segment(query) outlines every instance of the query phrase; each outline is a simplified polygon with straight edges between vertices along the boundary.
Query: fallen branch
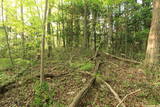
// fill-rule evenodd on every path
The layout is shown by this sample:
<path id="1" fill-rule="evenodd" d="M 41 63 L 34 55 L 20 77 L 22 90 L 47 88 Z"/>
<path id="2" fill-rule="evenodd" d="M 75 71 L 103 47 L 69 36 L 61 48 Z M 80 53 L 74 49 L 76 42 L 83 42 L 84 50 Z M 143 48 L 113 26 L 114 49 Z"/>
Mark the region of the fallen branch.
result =
<path id="1" fill-rule="evenodd" d="M 114 90 L 107 82 L 102 79 L 99 78 L 110 90 L 115 97 L 118 101 L 120 103 L 122 103 L 120 104 L 124 107 L 126 107 L 122 100 L 121 100 L 119 96 Z"/>
<path id="2" fill-rule="evenodd" d="M 23 76 L 28 74 L 30 72 L 26 72 L 25 70 L 17 74 L 13 77 L 14 78 L 5 83 L 1 85 L 0 86 L 0 94 L 1 94 L 6 92 L 10 89 L 6 87 L 12 86 L 10 87 L 15 87 L 15 85 L 14 85 L 19 78 Z"/>
<path id="3" fill-rule="evenodd" d="M 104 77 L 102 75 L 102 78 L 98 77 L 95 78 L 98 79 L 104 83 L 109 89 L 118 101 L 120 103 L 122 103 L 120 104 L 124 107 L 126 107 L 122 100 L 121 100 L 119 96 L 109 84 L 103 79 Z M 87 74 L 91 76 L 96 76 L 94 74 L 87 72 L 82 72 L 81 70 L 81 73 L 83 73 Z"/>
<path id="4" fill-rule="evenodd" d="M 93 77 L 85 87 L 79 92 L 73 100 L 71 104 L 70 103 L 69 107 L 77 107 L 77 106 L 79 103 L 82 97 L 83 98 L 85 96 L 88 91 L 92 86 L 95 80 L 95 77 Z"/>
<path id="5" fill-rule="evenodd" d="M 119 67 L 119 65 L 112 62 L 106 61 L 102 63 L 109 63 L 117 67 Z"/>
<path id="6" fill-rule="evenodd" d="M 115 58 L 119 60 L 122 60 L 123 61 L 132 63 L 137 64 L 141 64 L 143 63 L 133 60 L 124 58 L 113 55 L 112 55 L 108 53 L 103 52 L 105 55 Z"/>
<path id="7" fill-rule="evenodd" d="M 118 107 L 125 101 L 127 97 L 140 91 L 142 90 L 140 89 L 137 90 L 132 92 L 126 95 L 119 104 L 118 103 L 116 107 Z"/>

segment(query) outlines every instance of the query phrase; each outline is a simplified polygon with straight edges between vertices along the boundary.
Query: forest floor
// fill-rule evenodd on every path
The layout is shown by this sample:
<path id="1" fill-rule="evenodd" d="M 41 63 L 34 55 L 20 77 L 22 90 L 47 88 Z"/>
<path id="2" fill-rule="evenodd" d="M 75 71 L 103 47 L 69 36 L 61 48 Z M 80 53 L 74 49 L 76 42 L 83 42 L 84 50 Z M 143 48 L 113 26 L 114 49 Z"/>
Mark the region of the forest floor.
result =
<path id="1" fill-rule="evenodd" d="M 130 93 L 136 90 L 140 89 L 140 91 L 127 97 L 123 103 L 128 107 L 143 107 L 143 105 L 153 105 L 160 104 L 160 80 L 158 72 L 153 73 L 143 68 L 138 65 L 121 60 L 108 56 L 102 53 L 98 55 L 98 60 L 100 63 L 98 70 L 97 77 L 101 78 L 101 76 L 105 77 L 105 81 L 114 89 L 121 99 Z M 52 97 L 53 103 L 52 107 L 64 107 L 68 106 L 72 102 L 74 98 L 79 92 L 88 82 L 92 77 L 89 73 L 94 73 L 94 60 L 90 60 L 93 55 L 84 55 L 80 52 L 75 54 L 73 50 L 73 53 L 68 53 L 64 56 L 63 52 L 59 54 L 54 58 L 46 61 L 45 66 L 44 80 L 48 83 L 50 89 L 54 89 L 54 93 Z M 18 68 L 9 68 L 11 69 L 0 70 L 0 107 L 27 107 L 34 106 L 30 104 L 32 104 L 35 99 L 35 85 L 39 79 L 39 73 L 40 65 L 38 64 L 33 65 L 35 66 L 31 66 L 21 72 L 14 72 L 12 71 Z M 105 84 L 97 80 L 96 81 L 79 103 L 78 107 L 116 107 L 118 102 L 115 97 Z M 47 99 L 42 102 L 47 102 Z"/>

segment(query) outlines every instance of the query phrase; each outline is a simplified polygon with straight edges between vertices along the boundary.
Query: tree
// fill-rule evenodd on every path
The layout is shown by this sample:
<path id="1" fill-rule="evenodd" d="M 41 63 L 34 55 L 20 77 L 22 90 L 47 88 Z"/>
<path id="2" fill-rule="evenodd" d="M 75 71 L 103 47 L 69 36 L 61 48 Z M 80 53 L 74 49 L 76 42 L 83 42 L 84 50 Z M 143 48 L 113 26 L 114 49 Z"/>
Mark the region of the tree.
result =
<path id="1" fill-rule="evenodd" d="M 13 60 L 11 53 L 11 50 L 9 42 L 8 33 L 7 28 L 5 24 L 4 17 L 4 4 L 3 6 L 4 1 L 2 0 L 1 3 L 1 8 L 2 18 L 2 22 L 5 33 L 7 46 L 8 50 L 9 57 L 12 64 L 13 65 L 14 65 Z"/>
<path id="2" fill-rule="evenodd" d="M 48 0 L 46 0 L 45 3 L 45 9 L 44 13 L 43 26 L 43 32 L 41 46 L 41 62 L 40 75 L 40 82 L 42 83 L 43 82 L 43 78 L 44 66 L 44 60 L 45 46 L 45 38 L 47 34 L 47 18 L 48 4 Z"/>
<path id="3" fill-rule="evenodd" d="M 89 19 L 88 14 L 88 5 L 87 7 L 88 3 L 88 0 L 84 0 L 84 30 L 83 28 L 84 32 L 83 30 L 84 34 L 84 43 L 83 44 L 85 48 L 89 48 L 89 41 L 88 28 L 88 17 Z"/>
<path id="4" fill-rule="evenodd" d="M 145 64 L 148 65 L 158 64 L 160 61 L 159 57 L 160 53 L 160 0 L 154 0 L 153 2 L 152 21 L 149 35 L 147 48 L 145 60 Z"/>
<path id="5" fill-rule="evenodd" d="M 25 58 L 26 49 L 25 48 L 25 43 L 24 30 L 24 14 L 23 9 L 24 11 L 23 6 L 23 2 L 25 1 L 21 0 L 20 2 L 21 12 L 21 16 L 22 30 L 21 34 L 22 42 L 22 46 L 23 52 L 22 53 L 22 57 Z"/>

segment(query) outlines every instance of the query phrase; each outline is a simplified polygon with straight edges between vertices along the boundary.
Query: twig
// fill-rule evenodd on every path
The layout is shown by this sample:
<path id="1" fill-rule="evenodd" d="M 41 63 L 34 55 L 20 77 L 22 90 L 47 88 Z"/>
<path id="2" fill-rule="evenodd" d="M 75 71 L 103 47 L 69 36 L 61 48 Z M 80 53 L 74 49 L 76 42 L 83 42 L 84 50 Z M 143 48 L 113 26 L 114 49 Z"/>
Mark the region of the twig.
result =
<path id="1" fill-rule="evenodd" d="M 118 103 L 116 107 L 118 107 L 124 102 L 127 97 L 140 91 L 142 90 L 140 89 L 137 90 L 132 92 L 126 95 L 119 104 Z"/>

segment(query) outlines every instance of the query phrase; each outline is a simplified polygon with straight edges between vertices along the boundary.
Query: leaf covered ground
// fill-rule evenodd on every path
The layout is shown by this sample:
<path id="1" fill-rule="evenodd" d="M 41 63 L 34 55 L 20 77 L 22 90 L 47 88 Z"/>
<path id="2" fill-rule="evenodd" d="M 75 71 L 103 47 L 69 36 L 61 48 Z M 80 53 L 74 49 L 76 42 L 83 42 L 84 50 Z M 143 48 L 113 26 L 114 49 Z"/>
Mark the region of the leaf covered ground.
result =
<path id="1" fill-rule="evenodd" d="M 0 95 L 0 105 L 3 107 L 34 107 L 33 103 L 38 103 L 42 102 L 47 104 L 50 98 L 51 102 L 50 105 L 46 105 L 44 106 L 59 107 L 67 107 L 71 103 L 73 99 L 77 94 L 87 83 L 91 79 L 90 75 L 83 73 L 80 71 L 92 73 L 94 68 L 94 61 L 88 61 L 93 55 L 87 54 L 89 55 L 81 55 L 72 53 L 70 55 L 69 53 L 64 56 L 63 53 L 57 55 L 52 59 L 46 61 L 45 66 L 45 74 L 44 72 L 45 81 L 49 87 L 48 91 L 50 90 L 54 90 L 53 95 L 44 94 L 42 101 L 35 101 L 36 95 L 36 84 L 39 80 L 39 67 L 40 69 L 39 63 L 33 64 L 35 65 L 30 66 L 21 72 L 12 72 L 17 68 L 10 70 L 0 70 L 0 81 L 1 87 L 5 83 L 9 82 L 15 79 L 12 77 L 16 77 L 15 81 L 2 89 Z M 137 65 L 112 58 L 103 54 L 99 54 L 99 61 L 101 61 L 100 67 L 96 76 L 101 77 L 102 74 L 105 78 L 105 81 L 110 84 L 115 91 L 119 94 L 120 98 L 123 98 L 125 95 L 138 89 L 141 89 L 141 91 L 132 95 L 127 98 L 124 102 L 127 107 L 143 107 L 143 105 L 153 105 L 160 104 L 160 95 L 159 91 L 160 87 L 160 80 L 158 70 L 157 68 L 154 73 Z M 115 107 L 118 103 L 118 102 L 108 88 L 104 84 L 97 80 L 84 98 L 80 101 L 79 107 Z M 21 74 L 18 77 L 17 74 Z"/>

